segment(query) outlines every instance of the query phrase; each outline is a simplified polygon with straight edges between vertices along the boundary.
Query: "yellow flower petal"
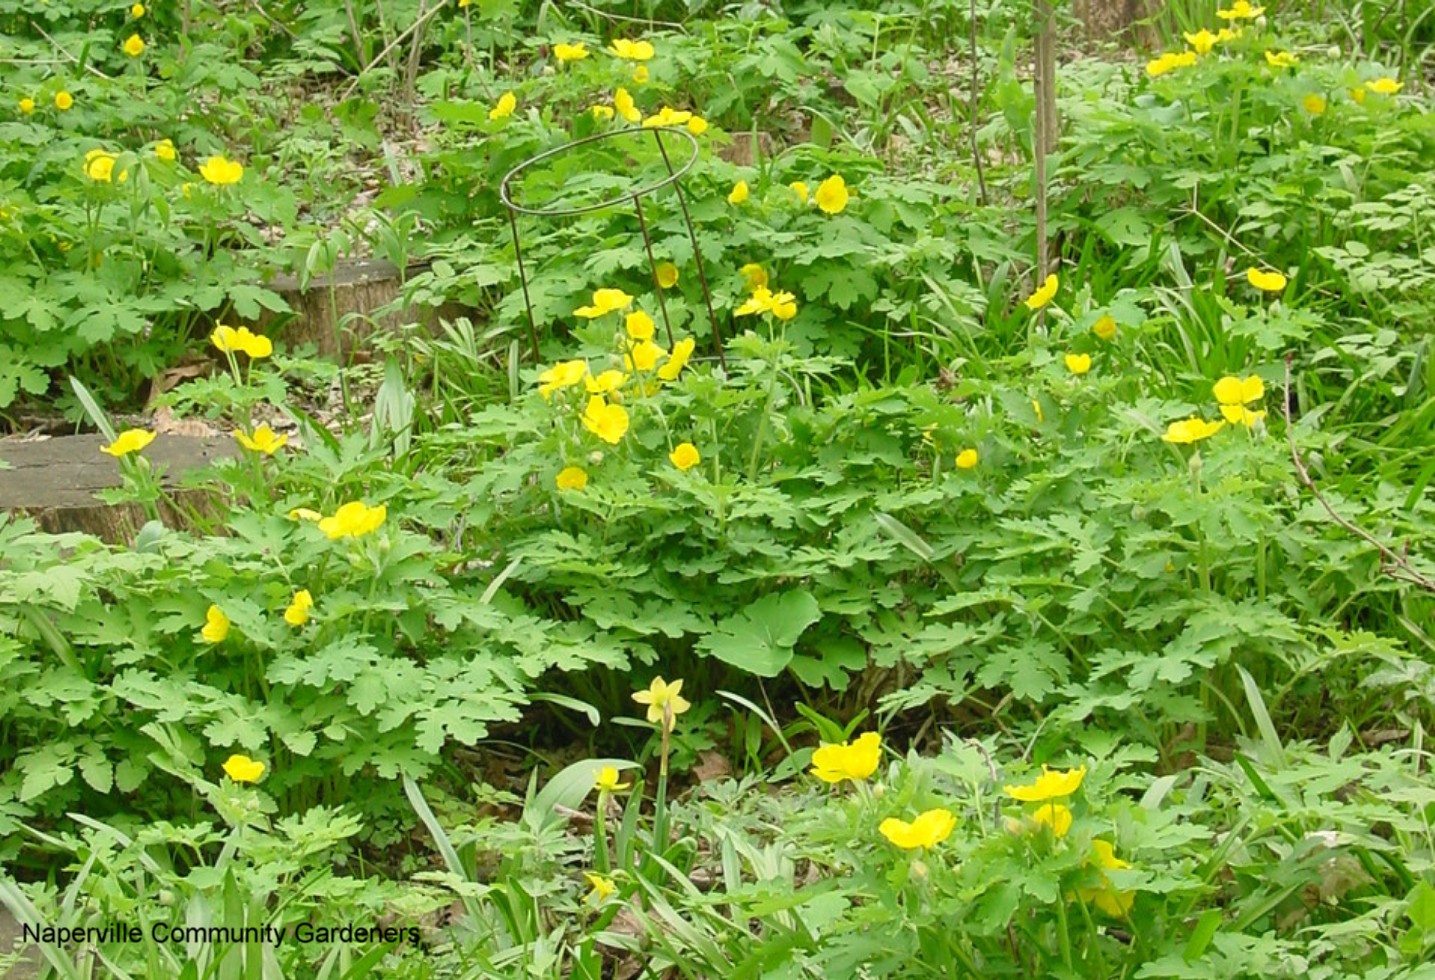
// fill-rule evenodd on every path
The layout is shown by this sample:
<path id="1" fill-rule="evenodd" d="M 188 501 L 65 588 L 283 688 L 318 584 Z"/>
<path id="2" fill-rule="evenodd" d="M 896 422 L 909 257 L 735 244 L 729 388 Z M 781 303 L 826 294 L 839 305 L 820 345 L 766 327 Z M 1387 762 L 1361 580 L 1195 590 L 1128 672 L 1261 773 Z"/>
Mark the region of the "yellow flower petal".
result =
<path id="1" fill-rule="evenodd" d="M 1048 275 L 1042 286 L 1023 302 L 1030 311 L 1040 310 L 1049 304 L 1057 294 L 1059 287 L 1059 280 L 1057 274 L 1053 273 Z"/>
<path id="2" fill-rule="evenodd" d="M 682 442 L 669 455 L 670 460 L 676 468 L 685 472 L 700 463 L 701 459 L 699 452 L 691 442 Z"/>
<path id="3" fill-rule="evenodd" d="M 1043 802 L 1068 796 L 1074 793 L 1080 786 L 1087 771 L 1084 765 L 1076 769 L 1064 771 L 1052 769 L 1044 764 L 1042 773 L 1030 786 L 1004 786 L 1004 792 L 1010 797 L 1025 802 Z"/>
<path id="4" fill-rule="evenodd" d="M 265 763 L 240 754 L 230 756 L 223 765 L 223 770 L 230 779 L 236 782 L 258 782 L 266 768 Z"/>

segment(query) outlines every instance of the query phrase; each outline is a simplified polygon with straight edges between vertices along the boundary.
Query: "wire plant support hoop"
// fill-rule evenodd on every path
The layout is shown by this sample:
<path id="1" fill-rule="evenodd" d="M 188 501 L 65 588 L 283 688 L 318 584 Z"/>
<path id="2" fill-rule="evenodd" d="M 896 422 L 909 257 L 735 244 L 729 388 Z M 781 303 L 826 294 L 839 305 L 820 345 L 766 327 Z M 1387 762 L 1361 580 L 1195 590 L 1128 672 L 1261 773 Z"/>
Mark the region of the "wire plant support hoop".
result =
<path id="1" fill-rule="evenodd" d="M 692 169 L 699 156 L 699 145 L 695 136 L 682 128 L 661 127 L 630 127 L 592 135 L 568 142 L 528 158 L 509 171 L 499 183 L 499 196 L 507 210 L 528 322 L 530 339 L 535 360 L 541 360 L 536 323 L 531 302 L 521 242 L 518 219 L 520 215 L 548 218 L 568 218 L 601 211 L 631 202 L 637 217 L 670 347 L 674 340 L 663 288 L 658 280 L 657 268 L 642 199 L 671 185 L 677 198 L 687 231 L 720 364 L 725 369 L 724 347 L 690 213 L 680 179 Z M 529 207 L 513 200 L 512 185 L 519 176 L 532 167 L 585 145 L 630 135 L 651 133 L 667 171 L 666 177 L 592 204 L 575 207 Z M 675 167 L 663 134 L 669 134 L 686 139 L 692 152 L 680 167 Z"/>

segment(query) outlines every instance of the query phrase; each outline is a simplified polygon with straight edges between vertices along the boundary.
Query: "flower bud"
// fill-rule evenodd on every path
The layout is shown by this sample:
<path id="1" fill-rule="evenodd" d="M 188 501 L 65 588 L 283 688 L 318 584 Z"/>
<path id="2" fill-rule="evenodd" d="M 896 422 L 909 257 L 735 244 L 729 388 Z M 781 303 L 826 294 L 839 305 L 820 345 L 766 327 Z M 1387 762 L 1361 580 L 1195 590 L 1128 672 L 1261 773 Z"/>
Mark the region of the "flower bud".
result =
<path id="1" fill-rule="evenodd" d="M 1190 474 L 1193 480 L 1199 481 L 1201 477 L 1203 468 L 1203 463 L 1200 452 L 1198 451 L 1193 453 L 1188 463 Z"/>
<path id="2" fill-rule="evenodd" d="M 588 459 L 590 465 L 597 466 L 603 462 L 604 456 L 603 452 L 600 450 L 595 450 L 589 454 Z"/>
<path id="3" fill-rule="evenodd" d="M 910 870 L 911 876 L 917 880 L 924 881 L 928 878 L 929 874 L 928 866 L 922 861 L 918 859 L 913 859 L 911 863 Z"/>
<path id="4" fill-rule="evenodd" d="M 1339 46 L 1335 45 L 1331 45 L 1327 51 L 1327 57 L 1332 60 L 1336 60 L 1340 58 L 1341 52 Z"/>

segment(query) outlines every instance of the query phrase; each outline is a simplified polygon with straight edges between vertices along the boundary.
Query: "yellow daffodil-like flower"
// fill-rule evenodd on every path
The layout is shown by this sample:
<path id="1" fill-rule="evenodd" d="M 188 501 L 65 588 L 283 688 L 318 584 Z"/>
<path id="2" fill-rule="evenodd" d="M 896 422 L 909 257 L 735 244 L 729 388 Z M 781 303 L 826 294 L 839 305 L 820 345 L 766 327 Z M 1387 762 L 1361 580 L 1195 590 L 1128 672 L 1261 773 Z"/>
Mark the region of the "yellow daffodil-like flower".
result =
<path id="1" fill-rule="evenodd" d="M 303 626 L 308 622 L 314 603 L 311 593 L 306 589 L 297 591 L 283 614 L 284 620 L 291 625 L 297 627 Z"/>
<path id="2" fill-rule="evenodd" d="M 779 291 L 772 294 L 771 305 L 771 311 L 778 320 L 785 321 L 793 319 L 797 313 L 797 307 L 794 294 L 784 291 Z"/>
<path id="3" fill-rule="evenodd" d="M 1064 363 L 1067 369 L 1073 374 L 1079 376 L 1089 372 L 1091 365 L 1091 358 L 1089 354 L 1081 353 L 1067 353 L 1064 357 Z"/>
<path id="4" fill-rule="evenodd" d="M 1218 36 L 1203 27 L 1198 33 L 1183 33 L 1184 38 L 1197 55 L 1204 56 L 1210 52 L 1218 41 Z"/>
<path id="5" fill-rule="evenodd" d="M 66 91 L 59 91 L 54 97 L 54 104 L 59 111 L 67 111 L 72 108 L 74 104 L 74 100 L 71 94 Z"/>
<path id="6" fill-rule="evenodd" d="M 381 505 L 371 508 L 359 500 L 341 505 L 334 515 L 322 518 L 318 523 L 319 529 L 331 540 L 362 537 L 377 530 L 386 520 L 386 505 Z"/>
<path id="7" fill-rule="evenodd" d="M 632 346 L 625 355 L 625 367 L 630 371 L 652 371 L 659 359 L 667 353 L 663 348 L 649 339 L 640 341 Z"/>
<path id="8" fill-rule="evenodd" d="M 668 262 L 662 262 L 657 265 L 655 272 L 656 281 L 660 288 L 670 289 L 678 283 L 679 271 L 675 264 Z"/>
<path id="9" fill-rule="evenodd" d="M 1109 341 L 1113 340 L 1117 333 L 1117 324 L 1113 317 L 1108 314 L 1100 317 L 1092 327 L 1092 332 L 1099 338 L 1105 341 Z"/>
<path id="10" fill-rule="evenodd" d="M 706 132 L 709 127 L 708 122 L 700 116 L 694 115 L 687 121 L 687 128 L 692 135 L 699 136 Z"/>
<path id="11" fill-rule="evenodd" d="M 584 877 L 591 889 L 585 900 L 600 904 L 617 892 L 617 886 L 612 878 L 600 874 L 589 872 L 584 872 Z"/>
<path id="12" fill-rule="evenodd" d="M 589 479 L 585 470 L 575 466 L 568 466 L 561 470 L 557 475 L 555 483 L 558 490 L 568 490 L 581 491 L 586 488 Z"/>
<path id="13" fill-rule="evenodd" d="M 635 84 L 646 84 L 650 79 L 650 71 L 646 65 L 639 64 L 632 71 L 632 78 Z"/>
<path id="14" fill-rule="evenodd" d="M 1266 49 L 1265 54 L 1265 58 L 1268 64 L 1274 68 L 1290 68 L 1295 66 L 1299 61 L 1298 57 L 1292 53 L 1288 52 L 1274 52 Z"/>
<path id="15" fill-rule="evenodd" d="M 231 627 L 231 622 L 217 605 L 211 603 L 206 613 L 206 623 L 201 629 L 201 637 L 208 643 L 217 644 L 223 641 L 229 634 Z"/>
<path id="16" fill-rule="evenodd" d="M 156 433 L 141 429 L 129 429 L 120 433 L 112 443 L 101 448 L 101 452 L 105 453 L 117 458 L 133 453 L 140 452 L 156 438 Z"/>
<path id="17" fill-rule="evenodd" d="M 1218 18 L 1229 21 L 1234 20 L 1255 19 L 1264 13 L 1265 7 L 1252 7 L 1248 0 L 1236 0 L 1229 9 L 1217 9 Z"/>
<path id="18" fill-rule="evenodd" d="M 34 112 L 36 104 L 33 98 L 25 97 L 18 101 L 18 107 L 22 114 L 28 115 Z"/>
<path id="19" fill-rule="evenodd" d="M 215 155 L 208 158 L 206 162 L 199 167 L 200 175 L 210 184 L 222 186 L 235 184 L 243 177 L 244 167 L 237 161 L 232 161 L 221 155 Z"/>
<path id="20" fill-rule="evenodd" d="M 233 754 L 223 764 L 224 773 L 233 781 L 243 783 L 255 783 L 262 777 L 266 767 L 262 761 L 254 760 L 242 754 Z"/>
<path id="21" fill-rule="evenodd" d="M 292 520 L 300 520 L 312 522 L 317 522 L 323 519 L 323 515 L 319 512 L 308 508 L 294 508 L 289 511 L 287 517 Z"/>
<path id="22" fill-rule="evenodd" d="M 969 470 L 975 468 L 979 462 L 979 455 L 977 450 L 973 448 L 968 448 L 957 454 L 955 462 L 957 468 L 964 470 Z"/>
<path id="23" fill-rule="evenodd" d="M 670 732 L 677 716 L 687 711 L 691 706 L 690 702 L 680 696 L 683 680 L 677 680 L 668 685 L 660 675 L 652 681 L 648 689 L 636 692 L 632 696 L 634 701 L 647 707 L 647 719 L 648 723 L 665 725 Z"/>
<path id="24" fill-rule="evenodd" d="M 1168 52 L 1148 62 L 1146 68 L 1149 77 L 1159 77 L 1179 68 L 1190 67 L 1196 64 L 1198 59 L 1196 52 L 1188 50 L 1181 52 Z"/>
<path id="25" fill-rule="evenodd" d="M 243 352 L 253 360 L 270 356 L 273 351 L 272 341 L 267 337 L 255 334 L 246 327 L 236 328 L 220 325 L 211 334 L 211 342 L 221 351 L 226 353 Z"/>
<path id="26" fill-rule="evenodd" d="M 595 376 L 589 375 L 584 380 L 586 391 L 590 394 L 604 394 L 621 389 L 628 376 L 619 370 L 610 369 Z"/>
<path id="27" fill-rule="evenodd" d="M 681 110 L 675 110 L 668 106 L 663 106 L 659 112 L 644 119 L 642 124 L 644 128 L 649 128 L 670 126 L 674 127 L 685 124 L 692 118 L 692 112 Z"/>
<path id="28" fill-rule="evenodd" d="M 771 313 L 781 320 L 790 320 L 796 315 L 797 309 L 794 295 L 786 291 L 772 292 L 764 285 L 755 288 L 751 296 L 733 312 L 738 316 Z"/>
<path id="29" fill-rule="evenodd" d="M 590 107 L 590 111 L 594 118 L 600 121 L 607 121 L 614 118 L 615 112 L 613 108 L 605 105 L 596 104 Z"/>
<path id="30" fill-rule="evenodd" d="M 1057 274 L 1051 273 L 1040 287 L 1024 301 L 1024 305 L 1031 311 L 1037 311 L 1048 305 L 1054 298 L 1059 288 L 1059 280 Z"/>
<path id="31" fill-rule="evenodd" d="M 615 39 L 609 46 L 608 51 L 621 59 L 640 62 L 652 59 L 656 53 L 652 44 L 646 40 L 634 41 L 623 39 Z"/>
<path id="32" fill-rule="evenodd" d="M 98 148 L 87 152 L 84 160 L 83 169 L 86 177 L 97 182 L 111 182 L 116 159 L 115 155 Z"/>
<path id="33" fill-rule="evenodd" d="M 1395 95 L 1403 88 L 1403 83 L 1395 79 L 1387 77 L 1382 77 L 1366 83 L 1365 88 L 1372 92 L 1382 95 Z"/>
<path id="34" fill-rule="evenodd" d="M 146 45 L 142 38 L 137 34 L 133 34 L 123 43 L 123 50 L 129 56 L 133 58 L 139 57 L 145 49 Z"/>
<path id="35" fill-rule="evenodd" d="M 1122 918 L 1129 912 L 1134 900 L 1134 894 L 1129 891 L 1119 891 L 1113 888 L 1104 871 L 1130 868 L 1131 864 L 1115 856 L 1113 845 L 1104 840 L 1096 839 L 1092 841 L 1092 859 L 1089 863 L 1095 864 L 1100 870 L 1103 886 L 1099 888 L 1078 888 L 1078 894 L 1083 901 L 1092 902 L 1104 913 L 1114 918 Z"/>
<path id="36" fill-rule="evenodd" d="M 695 348 L 695 340 L 689 337 L 676 342 L 668 359 L 657 371 L 658 378 L 663 381 L 670 382 L 676 380 L 688 362 Z"/>
<path id="37" fill-rule="evenodd" d="M 1056 838 L 1062 838 L 1068 833 L 1073 821 L 1073 816 L 1071 810 L 1063 804 L 1049 803 L 1037 809 L 1032 818 L 1037 825 L 1050 827 Z"/>
<path id="38" fill-rule="evenodd" d="M 628 337 L 635 341 L 648 341 L 654 336 L 655 323 L 647 313 L 641 310 L 637 310 L 625 316 L 625 330 Z"/>
<path id="39" fill-rule="evenodd" d="M 833 215 L 841 213 L 848 204 L 850 195 L 842 175 L 833 175 L 822 182 L 814 193 L 813 198 L 819 208 L 826 214 Z"/>
<path id="40" fill-rule="evenodd" d="M 165 162 L 174 162 L 177 157 L 176 150 L 172 141 L 168 139 L 162 139 L 154 147 L 155 156 L 159 159 Z"/>
<path id="41" fill-rule="evenodd" d="M 881 757 L 881 736 L 875 732 L 866 732 L 850 743 L 824 744 L 813 752 L 811 773 L 824 782 L 835 784 L 844 780 L 859 781 L 868 779 L 878 767 Z"/>
<path id="42" fill-rule="evenodd" d="M 288 444 L 288 435 L 277 435 L 268 424 L 264 424 L 256 428 L 251 436 L 240 430 L 235 430 L 233 434 L 237 440 L 244 448 L 267 455 L 271 455 Z"/>
<path id="43" fill-rule="evenodd" d="M 612 766 L 606 766 L 594 771 L 594 788 L 602 792 L 610 793 L 625 790 L 631 787 L 631 783 L 620 783 L 619 778 L 619 772 L 617 768 Z"/>
<path id="44" fill-rule="evenodd" d="M 139 19 L 143 17 L 147 9 L 142 4 L 136 3 L 131 6 L 130 11 L 131 17 L 135 19 Z"/>
<path id="45" fill-rule="evenodd" d="M 727 200 L 734 205 L 739 205 L 748 200 L 750 193 L 749 186 L 745 180 L 739 180 L 734 186 L 727 197 Z"/>
<path id="46" fill-rule="evenodd" d="M 582 417 L 583 426 L 606 443 L 616 445 L 629 428 L 629 418 L 627 412 L 620 405 L 608 404 L 601 395 L 595 395 L 590 398 Z"/>
<path id="47" fill-rule="evenodd" d="M 574 311 L 575 315 L 589 319 L 594 319 L 609 313 L 624 310 L 633 303 L 633 297 L 619 289 L 613 288 L 600 288 L 593 293 L 591 305 L 580 307 Z"/>
<path id="48" fill-rule="evenodd" d="M 748 263 L 741 267 L 739 271 L 744 278 L 750 291 L 755 291 L 762 288 L 766 288 L 769 284 L 767 273 L 758 263 Z"/>
<path id="49" fill-rule="evenodd" d="M 1266 414 L 1265 410 L 1253 410 L 1243 405 L 1221 405 L 1220 409 L 1225 419 L 1232 423 L 1248 427 L 1252 427 L 1258 422 L 1265 418 Z"/>
<path id="50" fill-rule="evenodd" d="M 1198 417 L 1193 417 L 1187 419 L 1170 423 L 1166 432 L 1162 437 L 1163 441 L 1175 444 L 1191 444 L 1205 439 L 1220 431 L 1226 425 L 1224 421 L 1209 422 Z"/>
<path id="51" fill-rule="evenodd" d="M 562 43 L 556 43 L 553 50 L 555 56 L 560 63 L 569 63 L 587 58 L 589 53 L 584 42 L 578 42 L 574 44 Z"/>
<path id="52" fill-rule="evenodd" d="M 1224 376 L 1213 385 L 1213 395 L 1220 405 L 1235 405 L 1248 404 L 1263 399 L 1265 393 L 1263 381 L 1259 376 L 1251 375 L 1243 378 L 1232 376 Z"/>
<path id="53" fill-rule="evenodd" d="M 517 104 L 516 97 L 511 91 L 503 93 L 488 114 L 488 118 L 492 121 L 508 117 L 515 111 Z"/>
<path id="54" fill-rule="evenodd" d="M 1302 100 L 1302 106 L 1310 115 L 1321 115 L 1327 110 L 1327 100 L 1319 94 L 1315 93 L 1308 93 Z"/>
<path id="55" fill-rule="evenodd" d="M 1085 765 L 1068 771 L 1055 770 L 1043 764 L 1043 772 L 1031 786 L 1004 786 L 1004 792 L 1010 797 L 1025 802 L 1044 802 L 1069 796 L 1079 788 L 1087 771 Z"/>
<path id="56" fill-rule="evenodd" d="M 897 847 L 908 850 L 933 847 L 947 839 L 956 825 L 955 815 L 942 807 L 923 812 L 910 823 L 893 818 L 883 820 L 878 829 L 881 834 Z"/>
<path id="57" fill-rule="evenodd" d="M 810 196 L 808 185 L 803 181 L 794 181 L 789 184 L 789 188 L 794 191 L 802 204 L 807 204 Z"/>
<path id="58" fill-rule="evenodd" d="M 1243 28 L 1238 28 L 1223 27 L 1217 32 L 1216 37 L 1217 43 L 1223 44 L 1236 39 L 1242 35 Z"/>
<path id="59" fill-rule="evenodd" d="M 620 87 L 615 91 L 614 100 L 614 106 L 617 114 L 630 123 L 639 123 L 642 118 L 642 113 L 638 110 L 630 93 L 624 88 Z"/>
<path id="60" fill-rule="evenodd" d="M 1287 278 L 1282 273 L 1274 271 L 1265 271 L 1250 267 L 1247 272 L 1247 277 L 1249 284 L 1262 291 L 1279 293 L 1284 291 L 1288 282 Z"/>
<path id="61" fill-rule="evenodd" d="M 699 452 L 691 442 L 682 442 L 669 454 L 669 458 L 673 465 L 681 471 L 685 472 L 699 464 L 701 460 Z"/>
<path id="62" fill-rule="evenodd" d="M 587 362 L 580 358 L 559 363 L 541 373 L 538 379 L 540 383 L 539 393 L 546 401 L 554 391 L 573 386 L 583 381 L 589 370 Z"/>

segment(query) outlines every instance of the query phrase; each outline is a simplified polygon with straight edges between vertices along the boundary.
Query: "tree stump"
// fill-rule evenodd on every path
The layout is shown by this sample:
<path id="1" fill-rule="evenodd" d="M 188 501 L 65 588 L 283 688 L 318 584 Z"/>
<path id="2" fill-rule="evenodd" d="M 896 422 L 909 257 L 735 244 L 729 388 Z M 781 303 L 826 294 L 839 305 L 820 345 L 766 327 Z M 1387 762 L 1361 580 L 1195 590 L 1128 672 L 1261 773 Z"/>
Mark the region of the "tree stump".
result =
<path id="1" fill-rule="evenodd" d="M 99 452 L 105 441 L 100 435 L 78 435 L 32 440 L 0 440 L 0 510 L 31 516 L 47 533 L 84 532 L 110 543 L 128 543 L 147 520 L 143 508 L 136 504 L 108 505 L 96 496 L 98 491 L 122 486 L 119 461 Z M 161 434 L 144 450 L 144 456 L 161 472 L 162 484 L 174 504 L 162 503 L 161 514 L 168 526 L 183 526 L 187 511 L 210 512 L 216 503 L 214 491 L 179 488 L 179 480 L 183 473 L 238 454 L 233 438 L 199 437 Z"/>

